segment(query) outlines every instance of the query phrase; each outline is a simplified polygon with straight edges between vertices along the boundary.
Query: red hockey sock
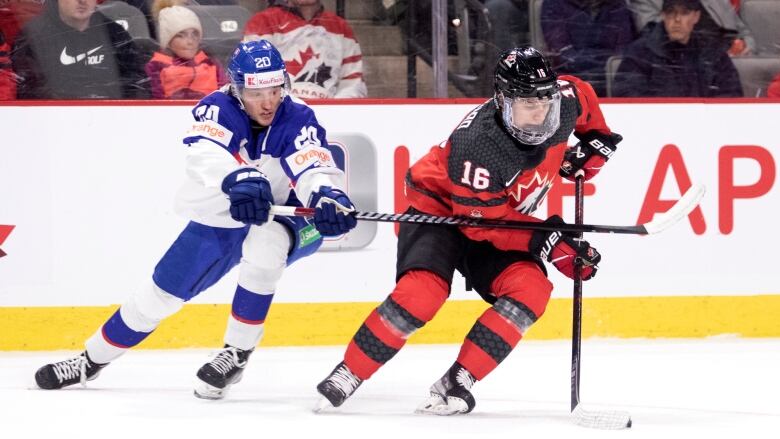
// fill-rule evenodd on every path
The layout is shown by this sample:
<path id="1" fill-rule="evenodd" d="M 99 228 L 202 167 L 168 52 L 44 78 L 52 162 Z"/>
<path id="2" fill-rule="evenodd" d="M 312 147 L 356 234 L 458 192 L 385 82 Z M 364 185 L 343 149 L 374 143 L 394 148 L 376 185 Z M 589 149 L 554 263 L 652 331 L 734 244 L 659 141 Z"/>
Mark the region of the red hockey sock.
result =
<path id="1" fill-rule="evenodd" d="M 349 344 L 346 351 L 344 361 L 348 368 L 358 377 L 364 380 L 370 378 L 381 366 L 392 358 L 403 346 L 410 335 L 433 317 L 440 308 L 448 296 L 449 286 L 442 278 L 428 271 L 415 270 L 406 273 L 399 281 L 391 294 L 378 308 L 374 309 L 359 329 Z"/>
<path id="2" fill-rule="evenodd" d="M 467 335 L 459 353 L 457 361 L 467 369 L 477 380 L 481 380 L 497 367 L 515 347 L 525 332 L 544 313 L 553 286 L 536 265 L 529 262 L 520 262 L 512 265 L 502 272 L 493 282 L 492 289 L 498 298 L 495 304 L 483 313 Z"/>

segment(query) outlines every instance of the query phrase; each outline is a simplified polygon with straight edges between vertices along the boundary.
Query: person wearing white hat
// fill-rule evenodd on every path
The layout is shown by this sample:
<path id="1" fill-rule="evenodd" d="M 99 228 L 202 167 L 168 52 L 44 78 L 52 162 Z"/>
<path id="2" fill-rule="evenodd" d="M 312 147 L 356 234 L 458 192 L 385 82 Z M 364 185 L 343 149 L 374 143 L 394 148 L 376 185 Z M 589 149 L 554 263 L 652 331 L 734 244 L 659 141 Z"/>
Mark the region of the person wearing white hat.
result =
<path id="1" fill-rule="evenodd" d="M 205 96 L 226 83 L 227 78 L 220 63 L 207 55 L 200 47 L 202 36 L 202 26 L 196 14 L 185 6 L 176 5 L 170 0 L 163 0 L 155 3 L 155 10 L 159 6 L 158 23 L 158 36 L 160 51 L 156 52 L 146 66 L 146 71 L 151 81 L 153 99 L 197 99 Z"/>

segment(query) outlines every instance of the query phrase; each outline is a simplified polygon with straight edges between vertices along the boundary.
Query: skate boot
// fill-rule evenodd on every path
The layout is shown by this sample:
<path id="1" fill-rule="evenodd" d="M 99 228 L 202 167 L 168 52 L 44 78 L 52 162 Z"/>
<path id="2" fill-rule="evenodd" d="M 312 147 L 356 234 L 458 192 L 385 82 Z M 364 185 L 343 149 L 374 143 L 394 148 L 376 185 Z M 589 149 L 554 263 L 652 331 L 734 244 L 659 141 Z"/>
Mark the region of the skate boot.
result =
<path id="1" fill-rule="evenodd" d="M 318 412 L 330 407 L 339 407 L 346 401 L 362 383 L 362 380 L 353 374 L 345 364 L 341 361 L 328 377 L 317 385 L 318 392 L 323 396 L 315 407 L 314 411 Z"/>
<path id="2" fill-rule="evenodd" d="M 244 350 L 227 345 L 225 345 L 223 349 L 216 353 L 211 361 L 202 366 L 197 372 L 198 384 L 194 391 L 194 395 L 199 398 L 215 400 L 222 399 L 231 385 L 238 383 L 241 379 L 249 357 L 254 349 Z"/>
<path id="3" fill-rule="evenodd" d="M 35 375 L 35 379 L 39 388 L 49 390 L 60 389 L 64 387 L 79 383 L 86 387 L 86 382 L 97 378 L 101 369 L 107 365 L 92 362 L 85 350 L 79 356 L 59 362 L 45 365 L 38 370 Z"/>
<path id="4" fill-rule="evenodd" d="M 476 380 L 471 373 L 456 361 L 443 377 L 431 386 L 430 391 L 430 396 L 416 409 L 415 413 L 422 414 L 447 415 L 463 414 L 471 412 L 475 406 L 475 400 L 470 390 Z"/>

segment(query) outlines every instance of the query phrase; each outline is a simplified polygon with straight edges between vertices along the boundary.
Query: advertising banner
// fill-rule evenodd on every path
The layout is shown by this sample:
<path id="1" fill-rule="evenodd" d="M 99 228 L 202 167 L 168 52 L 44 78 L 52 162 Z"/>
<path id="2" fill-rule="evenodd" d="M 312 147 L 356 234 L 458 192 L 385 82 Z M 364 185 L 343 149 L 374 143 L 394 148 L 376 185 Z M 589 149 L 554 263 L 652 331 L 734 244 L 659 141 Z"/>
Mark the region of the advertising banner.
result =
<path id="1" fill-rule="evenodd" d="M 183 178 L 183 145 L 180 140 L 192 125 L 189 105 L 55 106 L 0 107 L 3 133 L 0 149 L 0 252 L 0 306 L 64 306 L 120 304 L 136 286 L 148 280 L 157 261 L 187 222 L 173 213 L 173 198 Z M 607 121 L 625 139 L 603 171 L 586 186 L 585 221 L 592 224 L 631 225 L 648 221 L 668 208 L 695 181 L 709 188 L 700 206 L 689 217 L 662 234 L 647 237 L 591 234 L 586 237 L 604 256 L 597 276 L 585 284 L 586 297 L 758 295 L 778 293 L 774 251 L 779 239 L 768 225 L 780 215 L 780 194 L 776 181 L 780 143 L 773 122 L 780 120 L 780 103 L 607 103 L 602 105 Z M 403 177 L 409 165 L 443 140 L 477 103 L 411 103 L 314 105 L 319 121 L 327 130 L 334 157 L 347 170 L 348 190 L 361 211 L 403 212 Z M 275 302 L 368 302 L 382 300 L 394 286 L 396 229 L 392 224 L 363 223 L 350 235 L 328 242 L 322 252 L 291 265 L 281 280 Z M 557 179 L 536 214 L 542 218 L 556 212 L 573 222 L 573 185 Z M 232 273 L 212 290 L 193 300 L 202 303 L 229 303 L 237 274 Z M 568 297 L 571 284 L 551 267 L 550 275 L 556 287 L 552 297 Z M 457 277 L 453 287 L 453 298 L 475 298 Z"/>

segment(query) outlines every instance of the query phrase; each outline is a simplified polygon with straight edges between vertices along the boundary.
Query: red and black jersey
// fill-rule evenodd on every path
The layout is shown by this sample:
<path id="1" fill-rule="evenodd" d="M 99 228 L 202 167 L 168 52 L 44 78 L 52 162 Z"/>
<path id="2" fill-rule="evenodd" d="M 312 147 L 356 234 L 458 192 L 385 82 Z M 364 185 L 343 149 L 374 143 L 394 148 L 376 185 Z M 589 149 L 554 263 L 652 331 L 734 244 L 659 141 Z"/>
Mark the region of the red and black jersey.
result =
<path id="1" fill-rule="evenodd" d="M 447 141 L 433 148 L 410 168 L 406 178 L 406 196 L 412 207 L 429 214 L 529 221 L 542 221 L 531 216 L 541 203 L 556 180 L 568 140 L 573 131 L 580 133 L 595 130 L 610 134 L 600 109 L 597 98 L 591 86 L 575 77 L 561 76 L 559 80 L 561 92 L 560 127 L 550 138 L 540 145 L 526 145 L 518 141 L 504 128 L 500 113 L 490 100 L 471 111 L 452 133 Z M 531 232 L 519 230 L 514 231 L 480 228 L 462 228 L 468 238 L 478 241 L 488 240 L 499 249 L 527 251 Z"/>

